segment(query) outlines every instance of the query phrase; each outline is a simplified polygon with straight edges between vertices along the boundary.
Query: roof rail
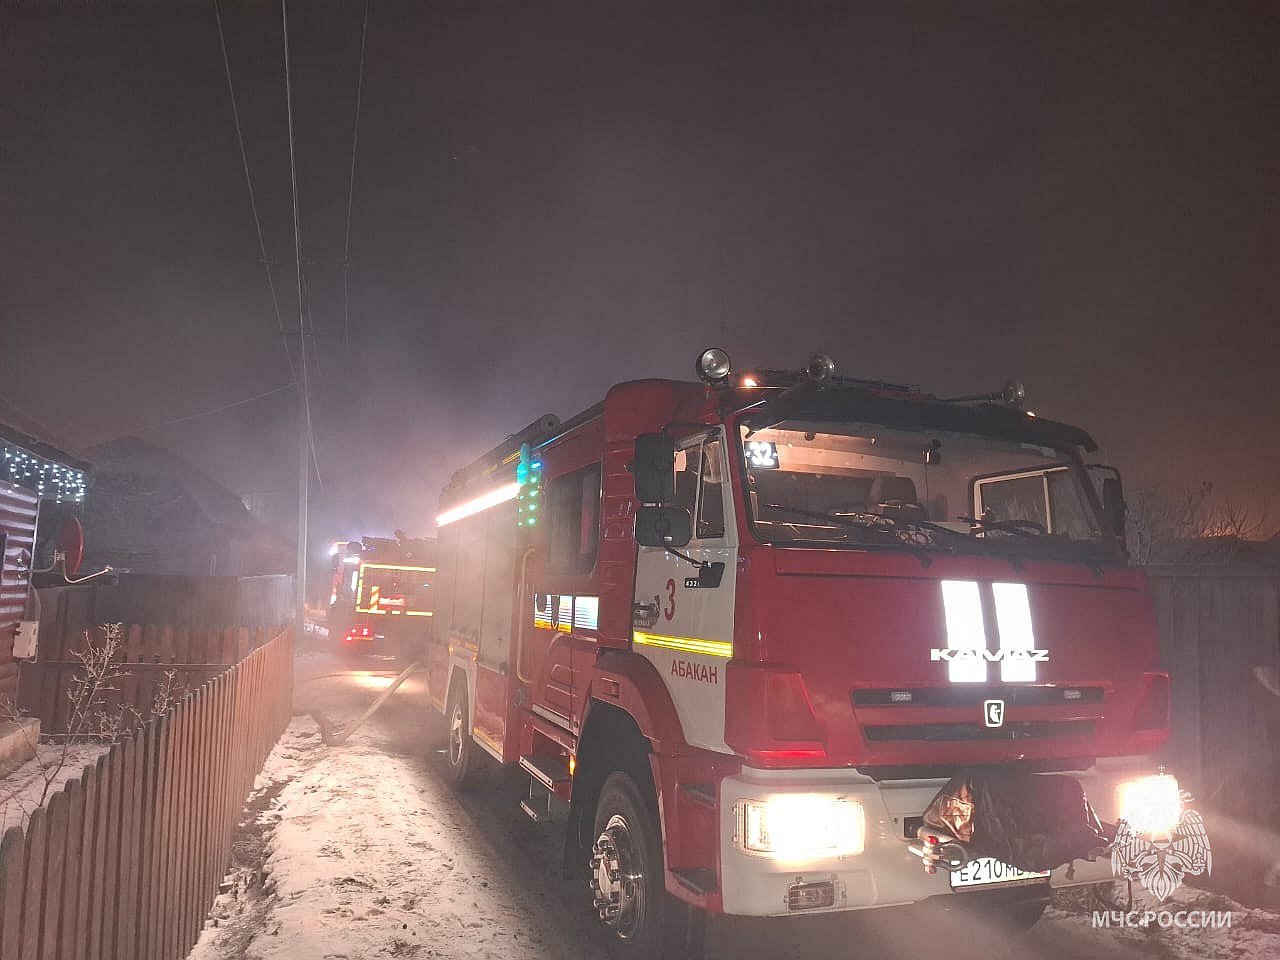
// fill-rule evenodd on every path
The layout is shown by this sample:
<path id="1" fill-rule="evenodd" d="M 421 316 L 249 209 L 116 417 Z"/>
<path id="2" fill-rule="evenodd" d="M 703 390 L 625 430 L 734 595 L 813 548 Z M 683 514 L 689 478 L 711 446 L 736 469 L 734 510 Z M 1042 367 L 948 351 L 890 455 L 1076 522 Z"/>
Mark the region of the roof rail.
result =
<path id="1" fill-rule="evenodd" d="M 444 492 L 449 492 L 478 478 L 499 465 L 508 457 L 518 452 L 522 444 L 528 443 L 532 446 L 550 438 L 560 428 L 560 418 L 550 413 L 538 418 L 519 431 L 509 436 L 502 442 L 470 464 L 455 472 L 446 486 Z"/>

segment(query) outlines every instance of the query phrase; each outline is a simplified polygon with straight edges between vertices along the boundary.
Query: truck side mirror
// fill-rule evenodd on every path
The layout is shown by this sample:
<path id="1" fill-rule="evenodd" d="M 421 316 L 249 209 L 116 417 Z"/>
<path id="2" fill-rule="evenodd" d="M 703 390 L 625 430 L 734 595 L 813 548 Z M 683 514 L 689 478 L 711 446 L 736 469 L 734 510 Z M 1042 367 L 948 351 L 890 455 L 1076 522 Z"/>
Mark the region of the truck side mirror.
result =
<path id="1" fill-rule="evenodd" d="M 683 547 L 688 544 L 692 537 L 692 523 L 690 513 L 682 508 L 668 507 L 642 506 L 637 509 L 635 516 L 634 536 L 637 543 L 642 546 L 663 547 Z"/>
<path id="2" fill-rule="evenodd" d="M 1101 499 L 1105 521 L 1111 534 L 1122 543 L 1125 542 L 1127 510 L 1123 492 L 1123 487 L 1120 473 L 1115 467 L 1099 464 L 1088 464 L 1087 469 Z"/>
<path id="3" fill-rule="evenodd" d="M 1125 536 L 1126 519 L 1127 509 L 1124 497 L 1121 478 L 1117 475 L 1113 477 L 1105 477 L 1102 481 L 1102 497 L 1104 512 L 1111 527 L 1111 531 L 1118 539 L 1123 540 Z"/>
<path id="4" fill-rule="evenodd" d="M 675 438 L 665 433 L 647 433 L 636 436 L 634 451 L 633 474 L 636 497 L 643 504 L 663 504 L 671 502 L 675 495 Z"/>

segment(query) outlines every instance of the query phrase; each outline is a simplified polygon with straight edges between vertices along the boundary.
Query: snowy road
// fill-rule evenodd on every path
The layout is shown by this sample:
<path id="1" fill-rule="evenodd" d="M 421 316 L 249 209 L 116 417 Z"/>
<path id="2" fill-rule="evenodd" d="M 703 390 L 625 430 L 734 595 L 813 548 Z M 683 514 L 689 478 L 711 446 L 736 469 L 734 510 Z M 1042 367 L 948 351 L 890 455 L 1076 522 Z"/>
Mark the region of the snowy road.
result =
<path id="1" fill-rule="evenodd" d="M 218 926 L 207 929 L 190 960 L 360 960 L 379 957 L 504 958 L 603 958 L 606 952 L 586 910 L 583 889 L 559 878 L 560 835 L 556 825 L 537 827 L 518 812 L 519 780 L 495 768 L 475 791 L 457 796 L 446 783 L 439 755 L 429 748 L 430 719 L 421 678 L 413 677 L 343 746 L 324 746 L 316 720 L 338 728 L 356 717 L 389 684 L 395 667 L 373 656 L 345 662 L 314 648 L 299 654 L 294 720 L 259 781 L 258 824 L 239 839 L 234 887 L 217 905 Z M 1280 956 L 1280 917 L 1236 908 L 1231 931 L 1092 930 L 1089 912 L 1057 904 L 1028 936 L 1006 939 L 976 921 L 904 910 L 782 921 L 712 921 L 707 932 L 707 960 L 821 957 L 914 958 L 944 954 L 950 960 L 995 960 L 1037 958 L 1230 957 L 1239 960 Z M 1225 909 L 1216 898 L 1197 908 Z M 267 883 L 257 882 L 263 860 Z M 1189 894 L 1174 909 L 1187 909 Z"/>

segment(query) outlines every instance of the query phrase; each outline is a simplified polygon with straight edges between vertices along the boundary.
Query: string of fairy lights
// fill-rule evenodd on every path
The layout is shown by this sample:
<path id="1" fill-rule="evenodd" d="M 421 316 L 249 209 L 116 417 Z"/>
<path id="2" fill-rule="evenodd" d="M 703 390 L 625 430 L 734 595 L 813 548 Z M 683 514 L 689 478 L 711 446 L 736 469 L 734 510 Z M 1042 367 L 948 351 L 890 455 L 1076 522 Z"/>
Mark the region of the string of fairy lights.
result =
<path id="1" fill-rule="evenodd" d="M 0 440 L 0 448 L 3 458 L 0 462 L 0 477 L 17 486 L 33 490 L 43 499 L 51 499 L 61 502 L 80 502 L 84 499 L 87 484 L 84 472 L 36 455 L 25 449 Z"/>

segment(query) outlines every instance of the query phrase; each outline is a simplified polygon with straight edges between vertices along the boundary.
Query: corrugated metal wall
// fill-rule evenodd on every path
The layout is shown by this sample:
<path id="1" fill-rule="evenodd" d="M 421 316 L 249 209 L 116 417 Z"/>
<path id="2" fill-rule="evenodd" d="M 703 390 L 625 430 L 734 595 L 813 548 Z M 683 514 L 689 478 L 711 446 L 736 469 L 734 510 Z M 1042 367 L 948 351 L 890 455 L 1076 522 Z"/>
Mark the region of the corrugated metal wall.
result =
<path id="1" fill-rule="evenodd" d="M 39 500 L 35 492 L 0 482 L 0 532 L 7 534 L 0 583 L 0 702 L 17 700 L 18 668 L 12 657 L 13 636 L 17 623 L 23 616 L 26 605 L 30 557 L 34 547 L 34 537 Z"/>

